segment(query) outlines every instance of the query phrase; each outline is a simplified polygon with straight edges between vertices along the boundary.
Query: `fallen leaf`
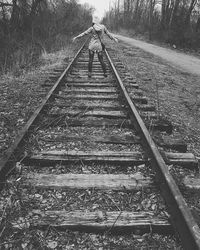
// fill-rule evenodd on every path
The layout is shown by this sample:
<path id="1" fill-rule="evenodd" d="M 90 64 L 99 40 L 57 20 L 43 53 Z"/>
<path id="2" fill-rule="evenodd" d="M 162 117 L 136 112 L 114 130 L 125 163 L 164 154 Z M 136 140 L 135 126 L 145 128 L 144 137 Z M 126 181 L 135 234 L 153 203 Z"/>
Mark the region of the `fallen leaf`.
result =
<path id="1" fill-rule="evenodd" d="M 94 204 L 92 208 L 93 209 L 99 208 L 99 205 L 98 204 Z"/>
<path id="2" fill-rule="evenodd" d="M 21 245 L 23 249 L 27 249 L 26 248 L 28 244 L 29 243 L 22 243 Z"/>
<path id="3" fill-rule="evenodd" d="M 55 241 L 49 241 L 47 245 L 47 247 L 49 247 L 51 249 L 55 249 L 58 245 L 59 244 Z"/>

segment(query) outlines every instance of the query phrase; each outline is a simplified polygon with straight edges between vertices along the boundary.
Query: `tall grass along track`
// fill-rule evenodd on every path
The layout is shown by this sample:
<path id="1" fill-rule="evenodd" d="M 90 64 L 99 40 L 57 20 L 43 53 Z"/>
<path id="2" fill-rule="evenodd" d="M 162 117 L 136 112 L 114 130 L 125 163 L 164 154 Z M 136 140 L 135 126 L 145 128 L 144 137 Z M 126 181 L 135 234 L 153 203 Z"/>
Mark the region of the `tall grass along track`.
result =
<path id="1" fill-rule="evenodd" d="M 96 56 L 94 60 L 92 78 L 87 77 L 87 51 L 85 43 L 55 83 L 42 103 L 29 120 L 14 143 L 0 163 L 1 189 L 5 188 L 12 172 L 20 169 L 20 179 L 18 175 L 18 188 L 23 191 L 21 204 L 28 204 L 23 211 L 23 221 L 22 215 L 11 218 L 12 230 L 20 230 L 36 228 L 46 231 L 50 228 L 57 230 L 69 230 L 108 235 L 117 233 L 121 235 L 155 233 L 162 235 L 177 235 L 180 240 L 184 249 L 200 249 L 200 231 L 179 189 L 179 183 L 174 180 L 169 172 L 169 167 L 187 166 L 194 169 L 198 167 L 198 162 L 194 155 L 186 152 L 186 145 L 180 141 L 161 141 L 156 137 L 154 132 L 169 133 L 174 129 L 170 123 L 158 117 L 154 106 L 150 105 L 137 84 L 114 54 L 111 49 L 105 50 L 108 77 L 104 78 L 100 65 Z M 95 200 L 95 194 L 100 200 Z M 185 181 L 185 186 L 189 186 Z"/>

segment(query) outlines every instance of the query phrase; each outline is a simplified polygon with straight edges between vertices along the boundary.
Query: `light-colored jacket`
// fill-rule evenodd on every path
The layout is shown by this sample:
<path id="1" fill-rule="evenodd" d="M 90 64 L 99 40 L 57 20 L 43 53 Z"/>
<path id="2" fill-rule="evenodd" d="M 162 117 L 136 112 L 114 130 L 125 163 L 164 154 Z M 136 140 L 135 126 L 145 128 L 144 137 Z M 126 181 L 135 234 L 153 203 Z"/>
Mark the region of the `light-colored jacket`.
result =
<path id="1" fill-rule="evenodd" d="M 92 37 L 89 44 L 89 49 L 95 52 L 99 52 L 102 51 L 102 48 L 100 40 L 103 42 L 105 34 L 112 40 L 116 39 L 109 33 L 109 32 L 105 26 L 101 24 L 95 24 L 92 26 L 84 32 L 77 36 L 77 38 L 79 38 L 89 34 L 91 34 Z M 100 39 L 99 38 L 100 36 Z"/>

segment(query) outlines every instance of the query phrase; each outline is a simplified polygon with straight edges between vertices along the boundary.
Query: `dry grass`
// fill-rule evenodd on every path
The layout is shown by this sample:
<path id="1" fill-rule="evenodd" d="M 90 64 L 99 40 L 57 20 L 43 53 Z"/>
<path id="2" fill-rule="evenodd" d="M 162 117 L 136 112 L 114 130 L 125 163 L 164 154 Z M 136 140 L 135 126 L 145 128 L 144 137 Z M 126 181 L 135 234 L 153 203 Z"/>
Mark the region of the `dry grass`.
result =
<path id="1" fill-rule="evenodd" d="M 24 72 L 17 76 L 13 71 L 3 75 L 0 80 L 0 158 L 11 144 L 18 134 L 20 130 L 24 125 L 41 102 L 42 100 L 49 90 L 48 88 L 42 88 L 42 84 L 47 80 L 52 73 L 54 69 L 62 67 L 63 63 L 67 64 L 73 57 L 79 46 L 79 44 L 73 45 L 69 43 L 66 48 L 60 51 L 51 54 L 43 53 L 40 58 L 39 63 L 36 68 L 34 65 L 30 70 Z"/>
<path id="2" fill-rule="evenodd" d="M 174 126 L 174 133 L 179 133 L 185 140 L 188 145 L 189 151 L 193 152 L 196 156 L 200 157 L 200 136 L 199 138 L 200 130 L 200 119 L 199 115 L 200 105 L 199 97 L 200 89 L 200 77 L 183 72 L 171 67 L 167 62 L 149 53 L 145 52 L 140 49 L 123 44 L 124 45 L 120 44 L 114 47 L 114 49 L 119 57 L 124 63 L 129 71 L 136 80 L 139 85 L 141 90 L 143 90 L 146 96 L 149 97 L 150 101 L 155 103 L 159 103 L 159 112 L 169 120 L 171 121 Z"/>

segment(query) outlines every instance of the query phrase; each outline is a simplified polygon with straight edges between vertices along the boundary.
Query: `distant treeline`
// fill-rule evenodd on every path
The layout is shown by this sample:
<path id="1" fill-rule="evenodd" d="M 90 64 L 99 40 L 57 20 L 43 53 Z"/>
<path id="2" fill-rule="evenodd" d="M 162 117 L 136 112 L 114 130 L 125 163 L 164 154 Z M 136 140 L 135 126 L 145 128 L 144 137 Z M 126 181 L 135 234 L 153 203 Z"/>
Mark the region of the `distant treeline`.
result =
<path id="1" fill-rule="evenodd" d="M 114 29 L 124 28 L 129 29 L 142 34 L 147 33 L 150 39 L 160 39 L 164 40 L 169 43 L 174 44 L 177 46 L 185 47 L 200 48 L 200 0 L 115 0 L 110 9 L 106 14 L 104 21 L 109 26 Z"/>
<path id="2" fill-rule="evenodd" d="M 18 65 L 19 68 L 27 67 L 28 64 L 32 65 L 38 58 L 42 51 L 50 51 L 60 49 L 65 46 L 66 43 L 72 35 L 72 34 L 84 29 L 91 23 L 93 9 L 88 5 L 80 5 L 77 0 L 7 0 L 3 1 L 0 0 L 0 72 L 6 72 L 7 70 L 11 70 Z"/>

